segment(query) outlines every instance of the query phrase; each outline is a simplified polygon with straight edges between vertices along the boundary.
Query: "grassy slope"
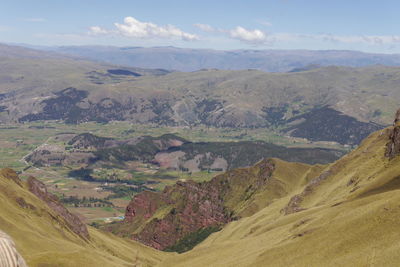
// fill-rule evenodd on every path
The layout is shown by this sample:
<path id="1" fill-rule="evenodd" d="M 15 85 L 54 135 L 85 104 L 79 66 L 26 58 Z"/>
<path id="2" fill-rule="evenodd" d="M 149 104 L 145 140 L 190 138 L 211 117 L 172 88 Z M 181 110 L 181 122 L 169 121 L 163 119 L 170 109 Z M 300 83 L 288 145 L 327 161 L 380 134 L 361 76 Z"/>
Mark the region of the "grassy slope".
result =
<path id="1" fill-rule="evenodd" d="M 373 134 L 356 150 L 325 169 L 330 169 L 331 174 L 308 194 L 306 194 L 300 206 L 307 210 L 285 216 L 282 211 L 293 195 L 301 193 L 305 187 L 306 180 L 318 176 L 321 170 L 316 170 L 293 186 L 292 194 L 275 201 L 269 206 L 250 217 L 231 223 L 220 232 L 214 234 L 193 250 L 166 260 L 161 266 L 266 266 L 336 266 L 396 266 L 400 260 L 400 250 L 398 224 L 397 218 L 400 214 L 399 195 L 400 184 L 396 179 L 400 172 L 400 156 L 391 161 L 384 157 L 384 148 L 387 141 L 387 133 L 384 131 Z"/>
<path id="2" fill-rule="evenodd" d="M 61 225 L 52 211 L 43 203 L 26 190 L 3 176 L 0 180 L 0 221 L 1 229 L 10 234 L 15 240 L 19 249 L 30 265 L 37 266 L 41 263 L 63 266 L 127 266 L 135 262 L 147 266 L 208 266 L 289 266 L 395 266 L 400 260 L 400 252 L 398 222 L 396 218 L 400 217 L 399 194 L 400 184 L 397 179 L 400 172 L 400 156 L 390 161 L 383 156 L 388 132 L 384 130 L 373 134 L 356 150 L 329 166 L 318 165 L 313 167 L 305 165 L 274 160 L 277 167 L 273 176 L 279 183 L 266 189 L 276 193 L 276 187 L 291 193 L 280 198 L 275 198 L 271 194 L 263 193 L 254 197 L 254 203 L 268 206 L 250 216 L 228 224 L 222 231 L 213 234 L 193 250 L 183 254 L 171 256 L 90 228 L 91 241 L 86 242 Z M 301 194 L 312 179 L 325 171 L 330 171 L 329 176 L 305 195 L 299 205 L 307 210 L 286 215 L 282 211 L 294 195 Z M 15 200 L 16 196 L 24 198 L 26 202 L 35 206 L 35 210 L 20 207 Z"/>
<path id="3" fill-rule="evenodd" d="M 122 239 L 106 233 L 101 232 L 93 228 L 89 229 L 91 237 L 91 241 L 85 241 L 68 229 L 59 219 L 56 214 L 47 207 L 47 205 L 37 198 L 27 190 L 4 176 L 9 175 L 4 170 L 0 174 L 0 229 L 11 235 L 17 245 L 17 248 L 27 261 L 30 266 L 67 266 L 131 266 L 136 263 L 139 266 L 153 266 L 163 258 L 165 254 L 159 252 L 132 241 Z M 18 197 L 23 198 L 26 202 L 36 208 L 23 208 L 14 200 Z"/>

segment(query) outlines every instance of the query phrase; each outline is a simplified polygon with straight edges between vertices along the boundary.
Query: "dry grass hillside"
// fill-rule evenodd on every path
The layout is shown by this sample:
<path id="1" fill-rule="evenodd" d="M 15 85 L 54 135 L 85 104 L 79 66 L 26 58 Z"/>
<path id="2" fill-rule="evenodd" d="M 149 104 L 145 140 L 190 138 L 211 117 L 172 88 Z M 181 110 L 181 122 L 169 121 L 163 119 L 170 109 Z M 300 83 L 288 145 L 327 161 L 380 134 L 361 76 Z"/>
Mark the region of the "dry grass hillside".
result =
<path id="1" fill-rule="evenodd" d="M 222 231 L 213 234 L 193 250 L 168 259 L 160 265 L 165 266 L 397 266 L 400 259 L 400 246 L 398 242 L 400 235 L 398 219 L 400 215 L 399 194 L 400 157 L 390 159 L 385 156 L 385 149 L 389 139 L 389 129 L 373 133 L 365 140 L 358 149 L 323 169 L 315 171 L 312 175 L 296 181 L 290 181 L 290 177 L 296 177 L 290 172 L 297 173 L 297 169 L 283 168 L 280 173 L 290 184 L 291 193 L 274 201 L 265 208 L 251 216 L 228 224 Z"/>
<path id="2" fill-rule="evenodd" d="M 240 220 L 229 222 L 221 231 L 214 233 L 192 250 L 181 254 L 160 252 L 125 239 L 120 238 L 89 228 L 90 239 L 87 240 L 73 233 L 58 215 L 45 204 L 28 191 L 26 184 L 15 179 L 15 173 L 9 170 L 2 170 L 0 177 L 0 221 L 1 229 L 11 235 L 15 241 L 19 250 L 31 266 L 245 266 L 397 266 L 400 259 L 399 231 L 397 219 L 400 215 L 399 192 L 400 157 L 385 158 L 385 151 L 391 132 L 391 128 L 373 133 L 363 142 L 360 147 L 336 162 L 329 165 L 319 165 L 312 167 L 308 165 L 291 163 L 273 159 L 275 169 L 271 175 L 271 181 L 275 181 L 249 199 L 249 203 L 241 202 L 240 207 L 232 207 L 243 216 Z"/>
<path id="3" fill-rule="evenodd" d="M 5 169 L 0 172 L 0 229 L 10 235 L 14 240 L 19 251 L 30 266 L 86 266 L 154 266 L 164 258 L 163 254 L 157 251 L 132 241 L 122 239 L 109 234 L 100 232 L 93 228 L 89 228 L 89 240 L 74 233 L 60 216 L 52 210 L 47 205 L 28 190 L 25 182 L 20 181 L 14 172 L 9 169 Z"/>

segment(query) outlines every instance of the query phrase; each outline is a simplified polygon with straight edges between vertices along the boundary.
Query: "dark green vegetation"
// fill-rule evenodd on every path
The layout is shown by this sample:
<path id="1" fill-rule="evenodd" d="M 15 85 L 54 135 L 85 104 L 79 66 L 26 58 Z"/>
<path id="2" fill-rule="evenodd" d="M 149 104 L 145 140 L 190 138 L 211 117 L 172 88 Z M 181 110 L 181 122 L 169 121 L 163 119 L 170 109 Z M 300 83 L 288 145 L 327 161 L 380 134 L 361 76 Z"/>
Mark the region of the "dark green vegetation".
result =
<path id="1" fill-rule="evenodd" d="M 216 158 L 226 159 L 227 165 L 222 167 L 223 170 L 249 166 L 253 165 L 261 159 L 273 157 L 284 159 L 287 161 L 308 163 L 313 164 L 317 163 L 324 164 L 331 162 L 343 155 L 343 151 L 318 148 L 287 148 L 269 143 L 261 142 L 240 141 L 238 142 L 218 142 L 186 143 L 179 147 L 172 148 L 166 151 L 166 153 L 181 151 L 185 153 L 183 161 L 193 160 L 199 155 L 211 154 L 210 156 L 200 158 L 198 167 L 203 170 L 208 170 Z"/>
<path id="2" fill-rule="evenodd" d="M 175 252 L 182 253 L 188 251 L 192 249 L 198 244 L 205 240 L 209 235 L 213 233 L 221 230 L 221 228 L 217 227 L 207 227 L 199 230 L 195 232 L 189 234 L 180 240 L 174 245 L 165 249 L 164 251 L 171 252 Z"/>
<path id="3" fill-rule="evenodd" d="M 106 71 L 108 72 L 108 73 L 116 75 L 124 75 L 133 76 L 137 77 L 142 76 L 141 74 L 127 70 L 121 69 L 110 69 Z"/>
<path id="4" fill-rule="evenodd" d="M 109 207 L 113 206 L 113 203 L 106 200 L 92 197 L 86 198 L 87 197 L 79 198 L 75 196 L 71 196 L 67 197 L 64 196 L 60 198 L 60 202 L 64 204 L 76 207 Z"/>
<path id="5" fill-rule="evenodd" d="M 148 163 L 152 161 L 157 153 L 176 146 L 180 146 L 184 143 L 188 141 L 180 137 L 173 134 L 166 134 L 159 137 L 155 137 L 147 136 L 140 137 L 136 140 L 129 140 L 117 142 L 109 147 L 105 147 L 96 151 L 94 154 L 96 156 L 96 160 L 106 161 L 110 161 L 116 164 L 120 164 L 125 161 L 142 161 Z"/>
<path id="6" fill-rule="evenodd" d="M 312 164 L 316 163 L 325 164 L 333 161 L 343 155 L 343 151 L 323 148 L 289 148 L 259 141 L 255 142 L 248 141 L 230 142 L 205 142 L 193 143 L 173 134 L 166 134 L 159 137 L 144 136 L 134 139 L 121 140 L 99 137 L 91 134 L 85 133 L 73 137 L 65 148 L 46 147 L 37 149 L 30 155 L 25 158 L 34 165 L 38 166 L 69 165 L 75 155 L 89 153 L 89 159 L 77 161 L 87 163 L 86 167 L 71 170 L 68 175 L 86 181 L 111 182 L 125 182 L 129 184 L 137 184 L 137 180 L 121 179 L 115 174 L 103 177 L 94 177 L 93 169 L 100 166 L 110 169 L 129 169 L 126 162 L 138 162 L 155 165 L 164 169 L 184 171 L 188 172 L 199 171 L 223 171 L 234 168 L 250 166 L 265 158 L 275 157 L 290 161 L 302 162 Z M 131 173 L 137 177 L 137 173 Z"/>
<path id="7" fill-rule="evenodd" d="M 289 122 L 302 121 L 296 125 L 286 128 L 285 131 L 290 132 L 291 136 L 299 137 L 314 141 L 323 140 L 329 140 L 337 142 L 341 144 L 350 144 L 354 145 L 358 144 L 372 132 L 380 129 L 383 127 L 378 124 L 361 122 L 352 117 L 343 114 L 333 109 L 326 107 L 322 107 L 311 111 L 308 113 L 294 117 L 287 121 Z"/>

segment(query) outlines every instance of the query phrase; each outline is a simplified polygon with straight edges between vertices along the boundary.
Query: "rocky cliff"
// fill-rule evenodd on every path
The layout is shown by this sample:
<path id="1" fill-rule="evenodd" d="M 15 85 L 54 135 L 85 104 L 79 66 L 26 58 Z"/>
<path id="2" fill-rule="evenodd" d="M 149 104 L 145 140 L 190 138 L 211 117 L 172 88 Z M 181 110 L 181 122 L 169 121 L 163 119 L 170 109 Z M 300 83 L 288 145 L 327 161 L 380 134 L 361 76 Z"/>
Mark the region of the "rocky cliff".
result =
<path id="1" fill-rule="evenodd" d="M 191 235 L 195 235 L 205 229 L 217 230 L 229 222 L 254 213 L 269 203 L 273 198 L 287 194 L 284 183 L 274 173 L 276 166 L 281 161 L 273 159 L 267 159 L 261 161 L 252 167 L 232 170 L 218 176 L 207 182 L 197 183 L 193 181 L 179 182 L 172 186 L 166 187 L 163 192 L 143 192 L 135 196 L 127 207 L 124 221 L 106 226 L 105 229 L 123 236 L 127 236 L 160 250 L 170 249 L 178 245 Z M 302 166 L 297 175 L 303 174 L 310 165 L 292 164 Z"/>
<path id="2" fill-rule="evenodd" d="M 389 142 L 388 142 L 385 155 L 390 158 L 392 158 L 399 154 L 400 154 L 400 109 L 396 112 L 395 119 L 393 125 L 393 126 L 389 131 Z"/>

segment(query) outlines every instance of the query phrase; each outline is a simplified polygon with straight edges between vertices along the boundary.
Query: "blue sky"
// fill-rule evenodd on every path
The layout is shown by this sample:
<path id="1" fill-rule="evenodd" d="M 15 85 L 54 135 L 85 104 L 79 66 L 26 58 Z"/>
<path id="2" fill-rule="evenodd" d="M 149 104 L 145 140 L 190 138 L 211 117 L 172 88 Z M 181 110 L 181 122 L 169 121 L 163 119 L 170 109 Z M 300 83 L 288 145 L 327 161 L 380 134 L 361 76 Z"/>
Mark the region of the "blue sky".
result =
<path id="1" fill-rule="evenodd" d="M 302 0 L 249 0 L 245 1 L 233 0 L 229 1 L 189 0 L 184 1 L 174 0 L 121 1 L 117 0 L 71 0 L 67 1 L 57 0 L 1 0 L 0 5 L 0 42 L 15 43 L 25 43 L 37 45 L 106 45 L 129 46 L 172 46 L 194 48 L 236 49 L 345 49 L 387 53 L 400 53 L 400 2 L 393 0 L 382 1 L 364 0 L 334 0 L 330 1 Z"/>

